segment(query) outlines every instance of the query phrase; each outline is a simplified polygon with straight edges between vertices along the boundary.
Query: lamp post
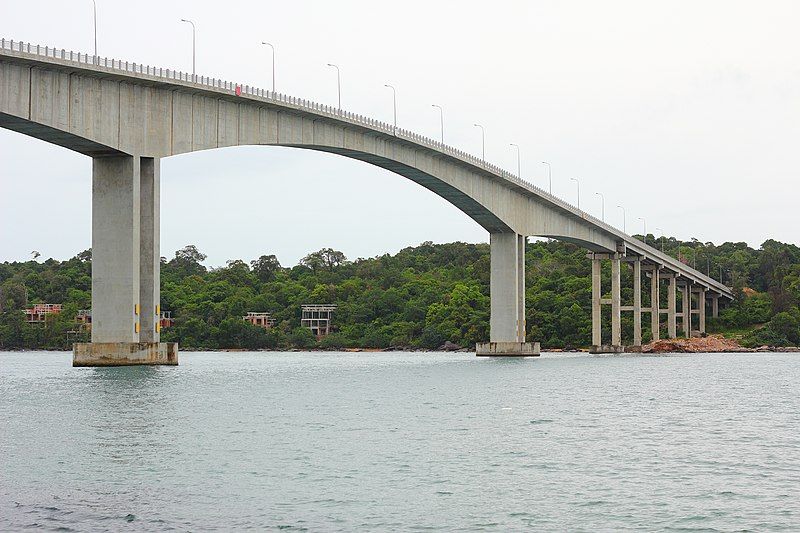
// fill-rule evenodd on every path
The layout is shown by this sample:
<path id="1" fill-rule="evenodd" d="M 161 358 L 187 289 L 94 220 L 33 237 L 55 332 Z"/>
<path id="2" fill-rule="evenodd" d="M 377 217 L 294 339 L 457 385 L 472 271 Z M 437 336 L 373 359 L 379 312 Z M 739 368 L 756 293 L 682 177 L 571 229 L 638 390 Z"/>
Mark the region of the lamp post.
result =
<path id="1" fill-rule="evenodd" d="M 265 45 L 270 47 L 272 52 L 272 92 L 274 95 L 275 91 L 275 50 L 274 46 L 270 43 L 262 41 L 261 45 Z"/>
<path id="2" fill-rule="evenodd" d="M 604 196 L 603 194 L 599 192 L 595 192 L 595 195 L 599 196 L 601 199 L 601 220 L 604 222 Z"/>
<path id="3" fill-rule="evenodd" d="M 385 84 L 384 86 L 393 90 L 393 127 L 394 133 L 396 136 L 397 128 L 397 116 L 396 95 L 396 91 L 395 87 L 389 84 Z"/>
<path id="4" fill-rule="evenodd" d="M 482 133 L 482 160 L 485 165 L 485 130 L 483 126 L 477 123 L 473 125 L 480 128 Z"/>
<path id="5" fill-rule="evenodd" d="M 548 169 L 549 190 L 549 194 L 552 195 L 552 180 L 551 165 L 549 162 L 543 161 L 542 160 L 542 164 L 547 165 Z"/>
<path id="6" fill-rule="evenodd" d="M 92 0 L 93 6 L 93 15 L 94 37 L 94 58 L 93 63 L 98 64 L 97 38 L 97 15 L 96 0 Z"/>
<path id="7" fill-rule="evenodd" d="M 626 233 L 626 211 L 624 207 L 620 205 L 617 205 L 617 207 L 621 209 L 623 214 L 623 232 Z"/>
<path id="8" fill-rule="evenodd" d="M 577 208 L 580 209 L 580 183 L 578 179 L 573 177 L 574 178 L 570 178 L 570 180 L 575 182 L 577 186 Z"/>
<path id="9" fill-rule="evenodd" d="M 181 19 L 181 23 L 182 22 L 191 24 L 192 28 L 192 70 L 193 80 L 195 79 L 196 73 L 196 27 L 194 22 L 190 20 L 186 19 Z"/>
<path id="10" fill-rule="evenodd" d="M 334 64 L 328 63 L 327 65 L 336 69 L 337 73 L 337 84 L 338 106 L 338 110 L 341 111 L 341 90 L 340 75 L 340 71 L 339 66 Z"/>
<path id="11" fill-rule="evenodd" d="M 511 146 L 516 148 L 517 158 L 517 177 L 521 179 L 521 164 L 520 147 L 516 144 L 514 143 L 510 143 L 510 147 Z"/>
<path id="12" fill-rule="evenodd" d="M 643 222 L 644 234 L 644 243 L 647 244 L 647 230 L 646 221 L 644 217 L 639 217 L 637 218 Z"/>
<path id="13" fill-rule="evenodd" d="M 443 108 L 440 106 L 436 104 L 432 104 L 432 107 L 436 108 L 439 110 L 440 120 L 440 135 L 441 143 L 444 144 L 443 125 Z"/>
<path id="14" fill-rule="evenodd" d="M 659 228 L 655 228 L 655 230 L 661 232 L 661 252 L 664 253 L 664 233 L 663 229 Z"/>

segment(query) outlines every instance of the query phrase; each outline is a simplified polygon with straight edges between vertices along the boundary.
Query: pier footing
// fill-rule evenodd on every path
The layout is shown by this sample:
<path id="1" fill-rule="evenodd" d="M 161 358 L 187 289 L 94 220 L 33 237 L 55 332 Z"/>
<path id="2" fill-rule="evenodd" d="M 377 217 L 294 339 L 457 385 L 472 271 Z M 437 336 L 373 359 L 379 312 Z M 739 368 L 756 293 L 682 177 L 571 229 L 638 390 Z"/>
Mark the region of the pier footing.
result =
<path id="1" fill-rule="evenodd" d="M 129 366 L 134 365 L 178 365 L 178 343 L 130 342 L 121 342 L 119 343 L 75 343 L 73 349 L 73 367 Z"/>
<path id="2" fill-rule="evenodd" d="M 478 343 L 476 346 L 476 356 L 502 357 L 517 357 L 540 356 L 540 343 L 504 342 L 490 342 L 488 343 Z"/>
<path id="3" fill-rule="evenodd" d="M 625 353 L 625 347 L 621 345 L 592 345 L 588 353 L 595 354 L 606 354 Z"/>

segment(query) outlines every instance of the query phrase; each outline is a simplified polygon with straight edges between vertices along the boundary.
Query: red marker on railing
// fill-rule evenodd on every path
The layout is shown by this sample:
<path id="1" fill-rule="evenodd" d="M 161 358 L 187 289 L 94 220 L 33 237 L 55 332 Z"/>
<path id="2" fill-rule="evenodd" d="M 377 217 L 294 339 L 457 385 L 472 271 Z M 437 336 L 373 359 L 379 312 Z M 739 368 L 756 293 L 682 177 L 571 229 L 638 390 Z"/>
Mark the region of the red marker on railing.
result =
<path id="1" fill-rule="evenodd" d="M 238 83 L 235 88 L 235 93 L 237 96 L 241 96 L 242 92 L 242 89 L 240 85 Z"/>

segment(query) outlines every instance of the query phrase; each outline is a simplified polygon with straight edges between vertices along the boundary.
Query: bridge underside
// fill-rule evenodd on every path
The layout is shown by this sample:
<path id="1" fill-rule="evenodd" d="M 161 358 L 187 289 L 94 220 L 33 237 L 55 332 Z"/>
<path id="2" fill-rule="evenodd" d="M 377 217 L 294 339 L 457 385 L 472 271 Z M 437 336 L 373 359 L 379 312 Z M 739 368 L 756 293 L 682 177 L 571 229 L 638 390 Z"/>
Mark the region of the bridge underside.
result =
<path id="1" fill-rule="evenodd" d="M 92 157 L 98 157 L 118 155 L 124 155 L 123 152 L 72 133 L 5 113 L 0 113 L 0 127 L 30 136 L 74 151 Z"/>

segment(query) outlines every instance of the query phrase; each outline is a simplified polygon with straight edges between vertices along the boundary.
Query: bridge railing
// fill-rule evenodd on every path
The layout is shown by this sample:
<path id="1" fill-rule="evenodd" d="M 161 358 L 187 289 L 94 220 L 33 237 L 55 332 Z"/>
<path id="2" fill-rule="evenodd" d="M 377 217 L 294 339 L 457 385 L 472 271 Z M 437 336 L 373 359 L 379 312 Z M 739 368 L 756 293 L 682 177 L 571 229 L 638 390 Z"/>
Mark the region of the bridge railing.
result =
<path id="1" fill-rule="evenodd" d="M 494 164 L 454 147 L 394 125 L 336 107 L 281 93 L 201 75 L 116 59 L 91 55 L 66 49 L 39 45 L 1 38 L 0 48 L 35 56 L 41 56 L 107 70 L 138 74 L 223 91 L 290 107 L 358 125 L 426 147 L 467 163 L 528 190 L 579 217 L 614 234 L 636 241 L 633 237 L 580 209 L 575 205 Z M 653 256 L 670 259 L 645 243 L 641 243 Z"/>

